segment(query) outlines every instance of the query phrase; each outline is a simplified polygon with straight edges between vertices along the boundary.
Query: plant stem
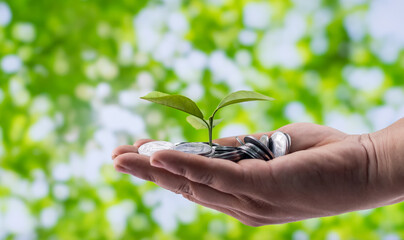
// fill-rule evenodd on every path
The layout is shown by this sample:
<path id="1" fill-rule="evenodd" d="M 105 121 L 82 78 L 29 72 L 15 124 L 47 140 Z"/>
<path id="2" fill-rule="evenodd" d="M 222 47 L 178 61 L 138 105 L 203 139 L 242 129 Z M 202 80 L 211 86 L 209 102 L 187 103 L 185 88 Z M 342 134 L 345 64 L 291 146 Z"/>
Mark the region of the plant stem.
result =
<path id="1" fill-rule="evenodd" d="M 213 117 L 210 117 L 209 120 L 209 128 L 208 126 L 209 134 L 209 145 L 212 146 L 212 142 L 213 128 Z"/>

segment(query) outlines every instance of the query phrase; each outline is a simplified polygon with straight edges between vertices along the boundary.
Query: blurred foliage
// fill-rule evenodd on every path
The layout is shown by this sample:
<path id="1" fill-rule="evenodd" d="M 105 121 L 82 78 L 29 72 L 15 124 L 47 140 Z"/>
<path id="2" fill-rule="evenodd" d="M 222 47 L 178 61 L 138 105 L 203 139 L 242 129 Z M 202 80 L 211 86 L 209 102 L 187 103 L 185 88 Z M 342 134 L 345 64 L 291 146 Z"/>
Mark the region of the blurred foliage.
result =
<path id="1" fill-rule="evenodd" d="M 272 103 L 250 103 L 223 109 L 217 118 L 225 118 L 224 123 L 216 129 L 216 137 L 239 131 L 255 132 L 272 130 L 294 121 L 310 121 L 351 130 L 360 126 L 360 130 L 377 130 L 380 126 L 371 113 L 390 112 L 382 118 L 396 119 L 402 113 L 398 99 L 403 99 L 403 78 L 404 56 L 402 51 L 395 51 L 392 57 L 381 52 L 388 44 L 360 25 L 377 1 L 290 1 L 272 0 L 263 2 L 247 1 L 195 1 L 191 0 L 141 1 L 131 0 L 109 1 L 47 1 L 7 0 L 0 3 L 0 239 L 282 239 L 383 239 L 399 239 L 404 237 L 402 218 L 404 211 L 402 204 L 366 211 L 281 225 L 252 228 L 222 214 L 180 201 L 178 196 L 157 189 L 154 184 L 141 182 L 131 177 L 115 172 L 109 157 L 112 149 L 121 144 L 130 144 L 137 139 L 146 137 L 172 141 L 206 141 L 206 131 L 196 131 L 185 123 L 185 114 L 141 101 L 139 97 L 152 90 L 183 94 L 198 102 L 204 112 L 211 112 L 220 100 L 231 91 L 243 89 L 256 91 L 275 98 Z M 189 215 L 176 215 L 189 209 Z M 364 30 L 363 37 L 354 35 Z M 360 20 L 348 21 L 352 16 Z"/>

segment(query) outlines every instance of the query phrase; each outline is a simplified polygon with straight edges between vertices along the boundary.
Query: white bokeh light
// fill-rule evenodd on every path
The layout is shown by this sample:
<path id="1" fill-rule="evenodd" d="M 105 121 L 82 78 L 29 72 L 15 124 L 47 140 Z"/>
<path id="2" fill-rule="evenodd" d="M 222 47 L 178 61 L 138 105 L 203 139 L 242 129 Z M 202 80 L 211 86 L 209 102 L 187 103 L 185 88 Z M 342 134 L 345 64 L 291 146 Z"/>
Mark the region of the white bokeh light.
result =
<path id="1" fill-rule="evenodd" d="M 101 83 L 96 87 L 95 91 L 95 95 L 100 99 L 103 99 L 107 97 L 111 94 L 111 88 L 109 84 L 105 83 Z"/>
<path id="2" fill-rule="evenodd" d="M 119 74 L 119 70 L 115 63 L 109 59 L 105 57 L 102 57 L 98 59 L 96 63 L 97 69 L 99 76 L 107 80 L 110 80 L 114 78 Z"/>
<path id="3" fill-rule="evenodd" d="M 372 49 L 382 60 L 389 63 L 393 62 L 397 59 L 398 55 L 397 53 L 401 51 L 404 47 L 404 28 L 401 26 L 404 21 L 404 1 L 400 0 L 372 0 L 369 8 L 368 17 L 368 26 L 369 32 L 374 42 L 378 43 Z"/>
<path id="4" fill-rule="evenodd" d="M 50 228 L 54 226 L 55 226 L 56 223 L 60 216 L 60 210 L 56 207 L 52 206 L 50 207 L 49 207 L 42 209 L 39 216 L 41 225 L 45 228 Z"/>
<path id="5" fill-rule="evenodd" d="M 396 119 L 396 111 L 390 106 L 378 106 L 380 107 L 375 107 L 369 110 L 366 115 L 367 119 L 369 119 L 373 126 L 373 130 L 375 131 L 380 130 L 390 125 L 395 121 L 399 119 Z"/>
<path id="6" fill-rule="evenodd" d="M 196 217 L 196 205 L 182 197 L 181 195 L 175 194 L 169 191 L 161 189 L 158 189 L 147 192 L 143 197 L 143 201 L 146 206 L 153 207 L 152 216 L 159 225 L 164 231 L 168 232 L 172 231 L 176 229 L 178 224 L 178 220 L 185 223 L 192 222 Z"/>
<path id="7" fill-rule="evenodd" d="M 295 240 L 308 240 L 310 239 L 309 235 L 305 232 L 301 230 L 297 230 L 299 231 L 295 231 L 292 236 L 292 239 Z"/>
<path id="8" fill-rule="evenodd" d="M 165 34 L 164 34 L 161 40 L 156 48 L 153 52 L 153 58 L 158 61 L 162 63 L 167 67 L 171 67 L 172 65 L 172 61 L 173 61 L 178 49 L 180 48 L 181 43 L 181 39 L 178 35 L 169 32 Z"/>
<path id="9" fill-rule="evenodd" d="M 7 26 L 11 21 L 12 17 L 12 13 L 7 3 L 3 2 L 0 2 L 0 26 Z"/>
<path id="10" fill-rule="evenodd" d="M 154 7 L 152 8 L 146 8 L 139 12 L 133 21 L 136 34 L 136 38 L 138 47 L 141 52 L 152 52 L 156 47 L 160 40 L 162 34 L 162 30 L 166 23 L 168 14 L 168 10 L 162 7 Z"/>
<path id="11" fill-rule="evenodd" d="M 124 65 L 129 65 L 134 62 L 134 50 L 132 46 L 129 42 L 125 42 L 121 43 L 119 51 L 119 62 Z"/>
<path id="12" fill-rule="evenodd" d="M 106 212 L 106 216 L 112 228 L 116 235 L 121 235 L 125 229 L 127 224 L 127 221 L 128 217 L 132 215 L 134 210 L 135 210 L 134 202 L 131 200 L 125 200 L 117 204 L 109 207 Z"/>
<path id="13" fill-rule="evenodd" d="M 23 106 L 23 105 L 27 104 L 30 99 L 30 93 L 26 88 L 24 83 L 25 83 L 24 79 L 18 76 L 14 77 L 13 76 L 10 80 L 8 92 L 12 99 L 14 104 L 17 106 Z"/>
<path id="14" fill-rule="evenodd" d="M 65 163 L 59 163 L 54 166 L 53 165 L 52 172 L 53 180 L 63 182 L 69 180 L 72 174 L 71 175 L 71 170 L 69 165 Z"/>
<path id="15" fill-rule="evenodd" d="M 244 6 L 243 11 L 243 22 L 245 26 L 250 28 L 257 29 L 265 29 L 269 26 L 271 14 L 270 4 L 262 2 L 249 2 Z"/>
<path id="16" fill-rule="evenodd" d="M 14 55 L 10 54 L 12 55 L 7 55 L 3 57 L 1 61 L 1 65 L 3 72 L 11 74 L 12 73 L 18 72 L 21 68 L 22 67 L 22 63 L 21 58 L 16 55 Z"/>
<path id="17" fill-rule="evenodd" d="M 240 135 L 244 135 L 249 133 L 248 129 L 245 125 L 241 124 L 229 124 L 222 128 L 219 134 L 220 138 L 234 136 Z"/>
<path id="18" fill-rule="evenodd" d="M 61 200 L 66 200 L 69 196 L 70 192 L 69 188 L 66 184 L 58 183 L 60 184 L 55 184 L 52 190 L 54 195 L 56 199 Z"/>
<path id="19" fill-rule="evenodd" d="M 325 125 L 332 127 L 349 134 L 358 134 L 369 133 L 370 129 L 362 116 L 358 114 L 353 114 L 349 115 L 340 113 L 335 111 L 326 114 L 325 117 Z"/>
<path id="20" fill-rule="evenodd" d="M 41 95 L 36 97 L 35 97 L 32 102 L 30 109 L 31 114 L 46 114 L 49 110 L 51 108 L 52 104 L 47 96 L 43 95 Z"/>
<path id="21" fill-rule="evenodd" d="M 398 235 L 393 233 L 388 234 L 385 235 L 380 239 L 385 240 L 399 240 L 403 239 Z"/>
<path id="22" fill-rule="evenodd" d="M 361 42 L 366 35 L 366 16 L 365 12 L 359 11 L 361 12 L 355 12 L 348 15 L 344 18 L 344 26 L 350 38 L 354 41 Z"/>
<path id="23" fill-rule="evenodd" d="M 37 141 L 43 140 L 46 137 L 55 129 L 55 125 L 51 118 L 47 117 L 49 116 L 45 116 L 41 118 L 35 123 L 35 124 L 30 127 L 29 131 L 29 135 L 32 140 Z"/>
<path id="24" fill-rule="evenodd" d="M 266 33 L 261 41 L 257 47 L 261 50 L 257 52 L 259 60 L 264 67 L 269 68 L 276 66 L 282 66 L 289 69 L 293 69 L 299 67 L 301 64 L 302 60 L 295 43 L 288 40 L 282 37 L 284 33 L 281 31 L 271 31 Z"/>
<path id="25" fill-rule="evenodd" d="M 189 54 L 187 58 L 187 59 L 192 67 L 197 70 L 202 70 L 206 67 L 208 59 L 207 55 L 203 52 L 198 50 L 192 50 Z"/>
<path id="26" fill-rule="evenodd" d="M 145 71 L 142 71 L 144 72 L 140 72 L 137 76 L 136 81 L 137 86 L 139 87 L 142 92 L 147 92 L 151 91 L 155 88 L 155 84 L 156 84 L 153 77 L 149 72 Z"/>
<path id="27" fill-rule="evenodd" d="M 367 2 L 367 0 L 339 0 L 340 4 L 346 9 L 351 9 L 355 7 L 359 6 Z"/>
<path id="28" fill-rule="evenodd" d="M 11 198 L 7 199 L 4 199 L 7 207 L 6 211 L 3 217 L 3 226 L 6 232 L 17 234 L 16 238 L 18 238 L 18 235 L 26 237 L 25 239 L 35 239 L 34 229 L 35 223 L 30 211 L 27 207 L 22 200 L 15 198 Z M 31 235 L 31 237 L 28 236 Z"/>
<path id="29" fill-rule="evenodd" d="M 168 18 L 168 26 L 171 31 L 181 35 L 186 33 L 189 29 L 189 25 L 187 20 L 183 14 L 179 12 L 173 12 L 175 13 L 171 13 Z"/>
<path id="30" fill-rule="evenodd" d="M 210 55 L 209 62 L 209 68 L 213 75 L 213 80 L 216 82 L 226 82 L 232 91 L 242 90 L 248 88 L 243 80 L 243 76 L 240 70 L 236 64 L 228 57 L 226 55 L 223 51 L 215 51 Z"/>
<path id="31" fill-rule="evenodd" d="M 135 136 L 143 134 L 145 130 L 145 124 L 143 120 L 140 116 L 134 114 L 127 110 L 115 105 L 105 105 L 100 111 L 98 119 L 99 119 L 100 125 L 112 131 L 122 131 L 126 132 Z"/>
<path id="32" fill-rule="evenodd" d="M 314 35 L 310 44 L 310 48 L 312 49 L 313 53 L 320 55 L 325 53 L 327 50 L 329 45 L 328 40 L 325 33 L 323 32 L 319 32 L 315 34 Z"/>
<path id="33" fill-rule="evenodd" d="M 305 107 L 302 103 L 298 102 L 290 102 L 285 108 L 284 113 L 287 118 L 292 122 L 313 122 L 313 120 L 311 116 L 307 114 Z"/>
<path id="34" fill-rule="evenodd" d="M 115 147 L 115 146 L 119 145 L 117 139 L 116 135 L 114 135 L 112 131 L 105 129 L 101 128 L 97 130 L 94 135 L 94 139 L 99 145 L 102 150 L 108 154 L 112 152 Z"/>
<path id="35" fill-rule="evenodd" d="M 195 101 L 200 99 L 204 94 L 204 90 L 202 86 L 198 83 L 191 83 L 193 84 L 189 84 L 184 90 L 182 95 L 189 96 Z"/>
<path id="36" fill-rule="evenodd" d="M 386 104 L 394 107 L 398 107 L 403 105 L 404 101 L 404 89 L 403 89 L 399 87 L 395 87 L 387 90 L 384 95 L 384 100 L 386 103 Z"/>
<path id="37" fill-rule="evenodd" d="M 383 84 L 384 78 L 385 78 L 384 73 L 381 69 L 376 67 L 366 68 L 357 68 L 352 66 L 348 66 L 343 69 L 343 75 L 344 77 L 348 82 L 351 86 L 359 90 L 367 91 L 371 91 L 377 89 Z"/>
<path id="38" fill-rule="evenodd" d="M 237 64 L 241 67 L 247 67 L 251 65 L 252 61 L 252 57 L 249 51 L 245 50 L 240 50 L 236 53 L 235 57 Z"/>
<path id="39" fill-rule="evenodd" d="M 240 42 L 240 43 L 246 46 L 251 46 L 255 43 L 257 38 L 257 34 L 254 31 L 250 30 L 243 30 L 239 32 L 238 38 Z"/>
<path id="40" fill-rule="evenodd" d="M 126 107 L 132 107 L 137 105 L 139 100 L 139 96 L 140 98 L 141 96 L 137 91 L 133 90 L 124 90 L 120 92 L 118 97 L 119 99 L 119 104 Z"/>
<path id="41" fill-rule="evenodd" d="M 327 234 L 326 240 L 340 240 L 340 236 L 337 232 L 331 231 Z"/>
<path id="42" fill-rule="evenodd" d="M 39 170 L 35 170 L 33 176 L 34 174 L 35 178 L 31 185 L 29 193 L 31 198 L 37 199 L 41 199 L 47 196 L 49 192 L 49 184 L 43 171 Z"/>
<path id="43" fill-rule="evenodd" d="M 13 37 L 18 40 L 22 42 L 29 43 L 35 40 L 36 34 L 35 28 L 34 28 L 33 24 L 29 23 L 19 23 L 13 26 Z"/>

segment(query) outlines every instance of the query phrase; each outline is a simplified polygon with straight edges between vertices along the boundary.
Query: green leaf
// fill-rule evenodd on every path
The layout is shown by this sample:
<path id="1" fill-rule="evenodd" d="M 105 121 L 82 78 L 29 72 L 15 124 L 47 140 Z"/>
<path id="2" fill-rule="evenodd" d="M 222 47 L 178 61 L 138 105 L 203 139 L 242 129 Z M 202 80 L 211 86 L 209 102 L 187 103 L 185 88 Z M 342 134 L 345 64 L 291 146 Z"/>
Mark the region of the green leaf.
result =
<path id="1" fill-rule="evenodd" d="M 212 129 L 214 127 L 223 121 L 223 119 L 215 119 L 217 120 L 213 120 L 213 124 Z"/>
<path id="2" fill-rule="evenodd" d="M 225 97 L 219 104 L 215 111 L 215 112 L 221 108 L 222 108 L 229 105 L 243 102 L 254 101 L 268 101 L 275 100 L 272 98 L 256 92 L 250 91 L 238 91 L 233 93 L 232 93 Z"/>
<path id="3" fill-rule="evenodd" d="M 198 130 L 203 129 L 208 129 L 208 124 L 201 119 L 197 117 L 191 115 L 186 118 L 187 122 L 191 124 L 194 128 Z"/>
<path id="4" fill-rule="evenodd" d="M 184 96 L 180 95 L 172 95 L 156 91 L 152 91 L 154 92 L 151 92 L 145 96 L 141 97 L 141 99 L 147 100 L 156 103 L 170 107 L 190 114 L 199 118 L 203 119 L 203 115 L 199 108 L 198 107 L 195 102 L 194 102 L 190 99 Z"/>

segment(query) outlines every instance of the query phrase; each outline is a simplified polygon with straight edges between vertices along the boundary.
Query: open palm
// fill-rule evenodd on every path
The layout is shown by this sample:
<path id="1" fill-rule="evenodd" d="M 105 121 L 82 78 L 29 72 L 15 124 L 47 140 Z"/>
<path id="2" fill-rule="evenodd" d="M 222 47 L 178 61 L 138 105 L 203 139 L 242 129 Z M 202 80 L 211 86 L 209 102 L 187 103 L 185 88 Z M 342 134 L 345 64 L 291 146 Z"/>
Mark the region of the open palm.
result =
<path id="1" fill-rule="evenodd" d="M 387 187 L 392 179 L 382 177 L 388 169 L 379 163 L 373 152 L 369 135 L 349 135 L 329 127 L 307 123 L 297 123 L 282 127 L 278 130 L 288 133 L 292 139 L 291 153 L 268 162 L 255 159 L 247 159 L 236 163 L 229 161 L 189 154 L 171 150 L 160 151 L 149 157 L 137 154 L 137 148 L 142 144 L 152 140 L 139 140 L 132 146 L 121 146 L 114 150 L 114 164 L 117 170 L 153 182 L 162 187 L 177 193 L 194 202 L 232 216 L 244 223 L 253 226 L 291 222 L 309 218 L 334 215 L 346 212 L 380 206 L 393 203 L 397 201 Z M 234 146 L 239 145 L 234 137 L 215 140 L 221 145 Z M 256 138 L 263 134 L 254 134 Z"/>

